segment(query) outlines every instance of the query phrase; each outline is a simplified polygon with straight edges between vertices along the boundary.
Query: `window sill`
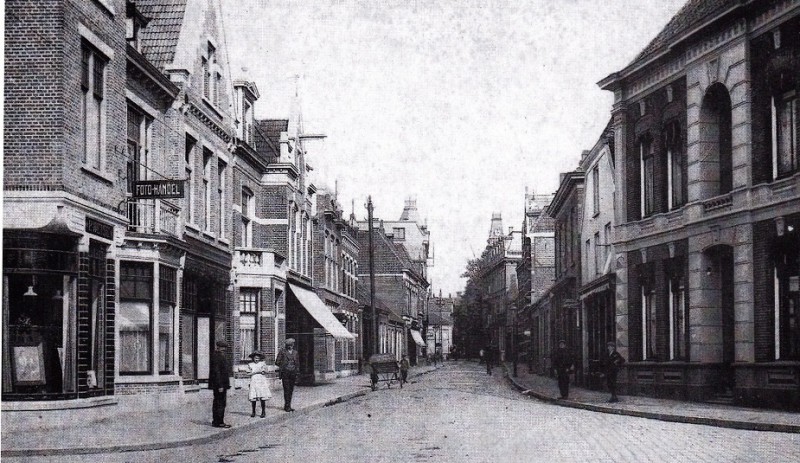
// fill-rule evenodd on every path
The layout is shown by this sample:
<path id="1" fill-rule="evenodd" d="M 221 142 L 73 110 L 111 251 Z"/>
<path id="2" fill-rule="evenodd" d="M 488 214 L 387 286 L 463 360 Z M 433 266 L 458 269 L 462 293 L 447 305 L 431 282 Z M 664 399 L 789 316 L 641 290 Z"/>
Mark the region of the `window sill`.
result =
<path id="1" fill-rule="evenodd" d="M 190 229 L 199 234 L 200 233 L 200 229 L 199 226 L 191 222 L 187 222 L 185 225 L 186 228 Z"/>
<path id="2" fill-rule="evenodd" d="M 230 242 L 228 239 L 224 238 L 219 238 L 219 242 L 227 247 L 230 247 Z"/>
<path id="3" fill-rule="evenodd" d="M 114 181 L 113 177 L 108 174 L 86 165 L 81 166 L 81 170 L 99 179 L 100 180 L 113 185 Z"/>
<path id="4" fill-rule="evenodd" d="M 210 239 L 215 239 L 215 235 L 212 232 L 208 231 L 202 231 L 202 235 Z"/>

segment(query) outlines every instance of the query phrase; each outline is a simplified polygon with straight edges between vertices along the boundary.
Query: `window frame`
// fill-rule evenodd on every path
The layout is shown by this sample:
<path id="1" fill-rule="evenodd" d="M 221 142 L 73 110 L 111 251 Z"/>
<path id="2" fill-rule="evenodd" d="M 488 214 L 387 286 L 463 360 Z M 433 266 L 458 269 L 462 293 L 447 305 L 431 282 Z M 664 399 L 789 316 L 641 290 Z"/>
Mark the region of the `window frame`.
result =
<path id="1" fill-rule="evenodd" d="M 132 376 L 139 375 L 151 375 L 155 369 L 153 364 L 155 350 L 153 345 L 154 329 L 154 266 L 153 262 L 120 261 L 120 315 L 127 303 L 142 304 L 147 304 L 148 324 L 146 338 L 147 342 L 146 367 L 141 370 L 123 370 L 123 359 L 119 359 L 119 374 Z M 127 351 L 122 344 L 122 337 L 123 327 L 121 323 L 118 328 L 120 340 L 120 352 Z M 132 293 L 128 293 L 127 285 L 132 285 Z M 123 318 L 120 316 L 116 319 Z"/>
<path id="2" fill-rule="evenodd" d="M 641 199 L 640 210 L 641 218 L 652 216 L 655 212 L 655 156 L 653 140 L 648 136 L 641 136 L 638 142 L 640 166 L 640 201 Z"/>
<path id="3" fill-rule="evenodd" d="M 81 152 L 83 166 L 102 173 L 106 170 L 106 138 L 107 124 L 105 95 L 106 91 L 107 68 L 111 60 L 87 40 L 81 39 L 81 76 L 80 80 L 81 98 Z"/>
<path id="4" fill-rule="evenodd" d="M 800 138 L 798 131 L 800 131 L 800 104 L 798 101 L 798 93 L 794 90 L 790 90 L 773 96 L 771 99 L 771 131 L 772 137 L 771 144 L 773 168 L 773 180 L 789 177 L 800 171 L 800 149 L 798 145 Z M 788 113 L 790 118 L 788 125 L 790 131 L 788 153 L 781 153 L 782 145 L 780 139 L 781 135 L 780 128 L 785 125 L 782 124 L 781 111 L 779 111 L 778 102 L 789 105 Z M 789 168 L 785 170 L 781 170 L 782 162 L 786 156 L 788 159 Z"/>

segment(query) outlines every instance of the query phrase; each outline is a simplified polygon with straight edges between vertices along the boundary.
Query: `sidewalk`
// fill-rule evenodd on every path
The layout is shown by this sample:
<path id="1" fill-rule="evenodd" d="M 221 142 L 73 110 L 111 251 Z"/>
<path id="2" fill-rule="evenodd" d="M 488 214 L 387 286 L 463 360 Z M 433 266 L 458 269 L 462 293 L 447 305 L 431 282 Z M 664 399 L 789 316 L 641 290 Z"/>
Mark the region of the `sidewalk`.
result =
<path id="1" fill-rule="evenodd" d="M 512 377 L 512 364 L 506 362 L 503 366 L 508 379 L 513 386 L 527 395 L 562 406 L 606 413 L 625 415 L 675 422 L 681 422 L 747 430 L 800 433 L 800 413 L 681 401 L 635 396 L 620 396 L 620 402 L 608 403 L 609 393 L 602 391 L 595 391 L 571 386 L 568 400 L 558 399 L 557 379 L 528 373 L 526 364 L 518 364 L 517 377 Z"/>
<path id="2" fill-rule="evenodd" d="M 205 443 L 226 437 L 243 430 L 280 422 L 294 415 L 342 402 L 371 392 L 368 374 L 335 379 L 330 383 L 309 387 L 296 387 L 293 399 L 294 414 L 283 412 L 283 397 L 281 389 L 273 390 L 273 398 L 267 402 L 266 418 L 252 417 L 246 388 L 228 390 L 226 422 L 233 426 L 228 429 L 211 427 L 211 411 L 212 395 L 210 390 L 204 389 L 174 404 L 171 408 L 141 409 L 134 398 L 120 397 L 117 405 L 82 409 L 48 411 L 2 412 L 2 457 L 45 455 L 63 455 L 163 449 Z M 417 366 L 410 370 L 408 379 L 436 370 L 431 366 Z M 386 390 L 382 382 L 380 390 Z M 260 404 L 257 409 L 260 415 Z"/>

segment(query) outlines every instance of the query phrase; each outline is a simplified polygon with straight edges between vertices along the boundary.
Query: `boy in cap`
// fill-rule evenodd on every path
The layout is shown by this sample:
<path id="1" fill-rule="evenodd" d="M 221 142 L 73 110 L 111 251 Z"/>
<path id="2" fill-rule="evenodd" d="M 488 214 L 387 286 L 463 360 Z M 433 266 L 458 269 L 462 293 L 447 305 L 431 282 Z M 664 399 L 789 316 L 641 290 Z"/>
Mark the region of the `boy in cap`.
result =
<path id="1" fill-rule="evenodd" d="M 212 426 L 220 428 L 228 428 L 232 427 L 224 422 L 224 416 L 226 405 L 227 391 L 230 387 L 230 379 L 232 372 L 230 364 L 225 353 L 229 344 L 223 340 L 219 340 L 215 342 L 216 348 L 211 357 L 210 373 L 208 387 L 213 391 L 212 416 Z"/>
<path id="2" fill-rule="evenodd" d="M 556 374 L 558 380 L 558 384 L 560 395 L 559 399 L 568 399 L 569 391 L 570 372 L 573 370 L 573 360 L 571 355 L 566 346 L 566 340 L 560 340 L 558 344 L 558 349 L 554 352 L 552 360 L 552 367 Z"/>
<path id="3" fill-rule="evenodd" d="M 282 381 L 284 396 L 284 411 L 288 412 L 295 411 L 291 406 L 292 397 L 299 367 L 299 357 L 297 352 L 294 348 L 295 340 L 292 338 L 287 338 L 285 342 L 285 349 L 280 350 L 276 358 L 275 363 L 279 369 L 279 374 Z"/>

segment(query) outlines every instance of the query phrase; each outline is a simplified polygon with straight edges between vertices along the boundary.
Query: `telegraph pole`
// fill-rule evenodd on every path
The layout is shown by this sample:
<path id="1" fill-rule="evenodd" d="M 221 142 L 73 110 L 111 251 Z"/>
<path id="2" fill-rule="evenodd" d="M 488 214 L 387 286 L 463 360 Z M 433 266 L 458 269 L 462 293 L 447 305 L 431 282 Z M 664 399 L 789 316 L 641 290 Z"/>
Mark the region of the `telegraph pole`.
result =
<path id="1" fill-rule="evenodd" d="M 378 324 L 375 303 L 375 283 L 374 260 L 373 231 L 373 205 L 370 194 L 368 198 L 367 208 L 368 212 L 368 233 L 370 288 L 371 328 L 370 326 L 371 350 L 371 354 L 379 353 L 378 334 Z"/>

